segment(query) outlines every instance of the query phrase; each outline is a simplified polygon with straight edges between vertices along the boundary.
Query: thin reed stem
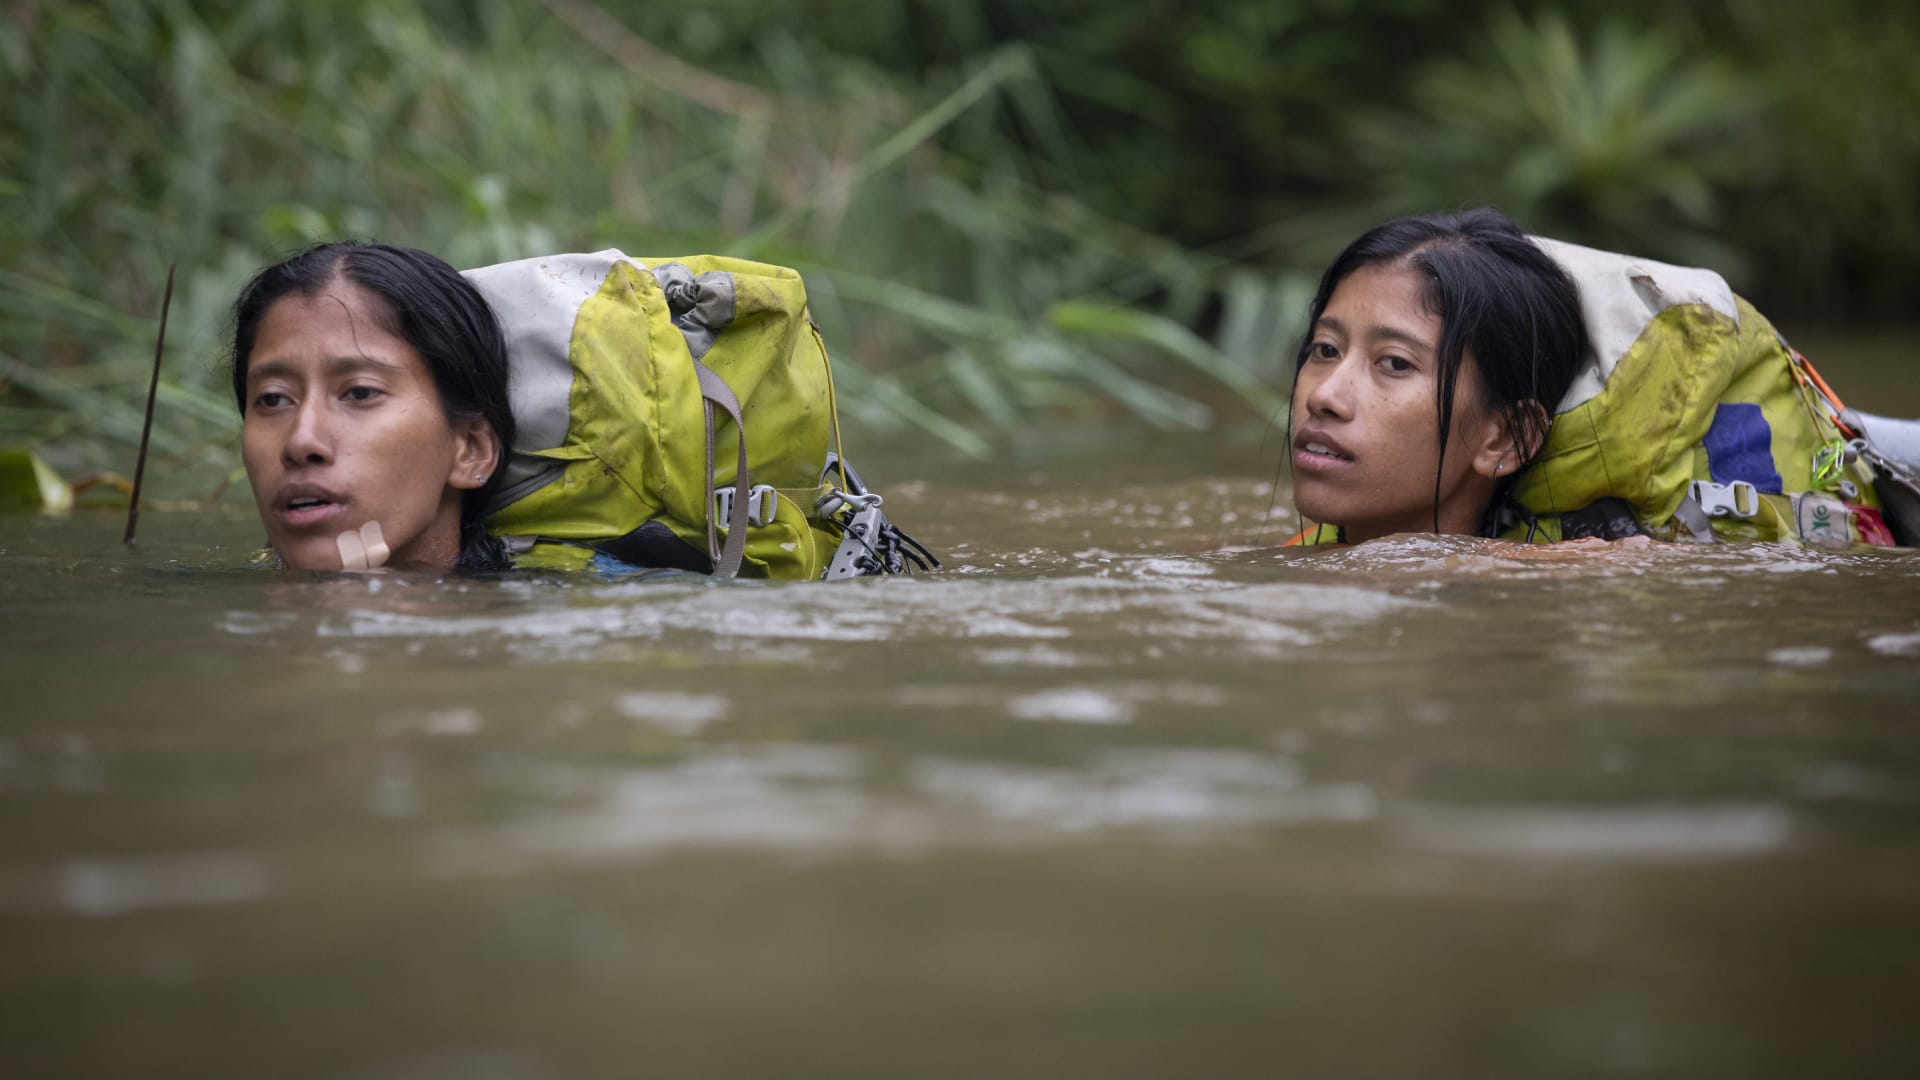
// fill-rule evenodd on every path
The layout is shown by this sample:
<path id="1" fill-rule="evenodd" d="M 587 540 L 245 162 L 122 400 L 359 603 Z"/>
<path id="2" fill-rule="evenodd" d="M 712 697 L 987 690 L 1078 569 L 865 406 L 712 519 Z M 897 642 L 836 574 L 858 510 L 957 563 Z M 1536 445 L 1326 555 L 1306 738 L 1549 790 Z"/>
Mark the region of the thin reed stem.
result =
<path id="1" fill-rule="evenodd" d="M 130 501 L 129 514 L 123 542 L 130 546 L 134 541 L 138 519 L 145 467 L 147 460 L 159 383 L 168 317 L 174 287 L 177 264 L 170 264 L 164 293 L 144 421 Z"/>

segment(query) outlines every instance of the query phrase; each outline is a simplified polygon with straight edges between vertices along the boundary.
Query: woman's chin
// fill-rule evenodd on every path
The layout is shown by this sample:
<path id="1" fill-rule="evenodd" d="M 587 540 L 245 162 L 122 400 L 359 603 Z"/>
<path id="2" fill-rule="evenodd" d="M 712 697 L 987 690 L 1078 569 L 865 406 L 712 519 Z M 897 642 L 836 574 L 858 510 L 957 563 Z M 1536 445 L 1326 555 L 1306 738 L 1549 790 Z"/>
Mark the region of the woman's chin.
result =
<path id="1" fill-rule="evenodd" d="M 342 560 L 337 544 L 331 540 L 302 540 L 272 545 L 286 569 L 304 571 L 342 570 Z"/>
<path id="2" fill-rule="evenodd" d="M 1308 496 L 1303 498 L 1302 493 L 1296 490 L 1294 502 L 1295 508 L 1304 520 L 1320 525 L 1341 525 L 1348 516 L 1338 501 Z"/>

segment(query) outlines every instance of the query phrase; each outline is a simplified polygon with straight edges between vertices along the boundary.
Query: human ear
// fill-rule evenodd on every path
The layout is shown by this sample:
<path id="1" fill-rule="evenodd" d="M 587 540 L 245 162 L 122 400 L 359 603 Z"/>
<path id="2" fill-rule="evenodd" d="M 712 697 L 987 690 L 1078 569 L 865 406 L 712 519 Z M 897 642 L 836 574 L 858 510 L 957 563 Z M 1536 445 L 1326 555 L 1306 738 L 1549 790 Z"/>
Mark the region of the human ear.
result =
<path id="1" fill-rule="evenodd" d="M 1529 400 L 1516 403 L 1488 418 L 1475 449 L 1473 464 L 1476 472 L 1491 479 L 1498 479 L 1516 472 L 1534 457 L 1540 449 L 1550 425 L 1550 419 L 1544 407 L 1538 401 Z"/>
<path id="2" fill-rule="evenodd" d="M 500 441 L 492 425 L 482 418 L 454 422 L 452 426 L 454 449 L 448 480 L 449 486 L 465 491 L 483 487 L 498 465 L 501 452 Z"/>

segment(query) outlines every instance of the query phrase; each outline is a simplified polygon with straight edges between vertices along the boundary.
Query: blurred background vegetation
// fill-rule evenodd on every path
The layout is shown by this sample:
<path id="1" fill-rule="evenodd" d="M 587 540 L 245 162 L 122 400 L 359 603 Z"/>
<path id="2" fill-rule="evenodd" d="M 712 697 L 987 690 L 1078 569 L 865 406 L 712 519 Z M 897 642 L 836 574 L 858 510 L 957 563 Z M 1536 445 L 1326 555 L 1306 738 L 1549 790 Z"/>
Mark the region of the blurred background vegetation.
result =
<path id="1" fill-rule="evenodd" d="M 727 252 L 801 267 L 835 356 L 846 420 L 899 445 L 927 433 L 944 454 L 990 459 L 1016 450 L 1029 431 L 1126 423 L 1189 430 L 1273 415 L 1288 383 L 1288 358 L 1317 269 L 1355 232 L 1392 214 L 1491 203 L 1540 233 L 1719 269 L 1782 325 L 1882 326 L 1907 319 L 1920 253 L 1920 7 L 1853 0 L 1625 0 L 1609 5 L 1360 0 L 862 0 L 858 3 L 716 0 L 690 5 L 580 0 L 335 0 L 48 0 L 6 3 L 0 25 L 0 443 L 36 446 L 63 471 L 131 467 L 166 265 L 180 264 L 155 442 L 159 493 L 204 496 L 233 472 L 237 418 L 220 370 L 228 305 L 248 272 L 317 238 L 362 237 L 424 247 L 463 267 L 546 252 L 617 246 L 639 255 Z"/>

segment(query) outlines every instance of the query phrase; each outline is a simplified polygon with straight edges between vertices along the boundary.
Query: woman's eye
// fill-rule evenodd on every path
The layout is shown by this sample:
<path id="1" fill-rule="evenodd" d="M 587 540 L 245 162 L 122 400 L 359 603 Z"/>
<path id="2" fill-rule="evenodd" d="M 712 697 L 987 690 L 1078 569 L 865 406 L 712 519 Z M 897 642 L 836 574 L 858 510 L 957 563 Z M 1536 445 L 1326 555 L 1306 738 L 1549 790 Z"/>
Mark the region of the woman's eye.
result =
<path id="1" fill-rule="evenodd" d="M 1396 374 L 1408 373 L 1414 370 L 1413 362 L 1403 357 L 1394 355 L 1387 355 L 1380 358 L 1379 363 L 1389 371 Z"/>
<path id="2" fill-rule="evenodd" d="M 374 400 L 383 395 L 383 391 L 376 387 L 364 385 L 357 385 L 347 389 L 343 396 L 349 400 L 357 402 L 368 402 Z"/>
<path id="3" fill-rule="evenodd" d="M 1313 357 L 1319 359 L 1334 360 L 1339 358 L 1339 352 L 1338 347 L 1329 342 L 1314 342 L 1310 348 L 1310 352 Z"/>
<path id="4" fill-rule="evenodd" d="M 285 394 L 275 391 L 267 391 L 259 394 L 253 399 L 253 405 L 263 409 L 274 409 L 290 403 L 291 399 Z"/>

